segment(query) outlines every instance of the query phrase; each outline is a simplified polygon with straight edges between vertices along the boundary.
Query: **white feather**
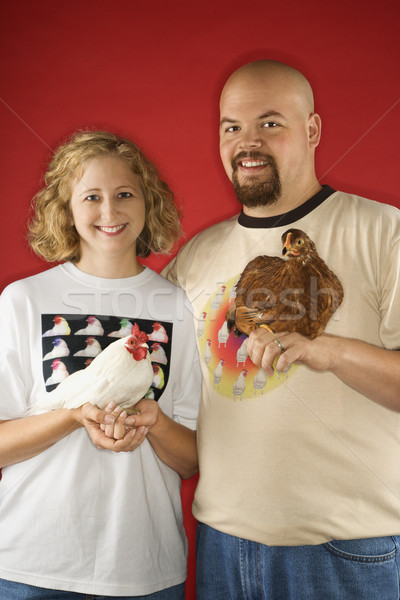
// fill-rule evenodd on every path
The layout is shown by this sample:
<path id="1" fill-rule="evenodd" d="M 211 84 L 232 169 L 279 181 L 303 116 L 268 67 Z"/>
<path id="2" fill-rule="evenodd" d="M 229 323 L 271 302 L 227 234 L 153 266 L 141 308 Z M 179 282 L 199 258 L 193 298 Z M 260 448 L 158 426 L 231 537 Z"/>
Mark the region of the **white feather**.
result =
<path id="1" fill-rule="evenodd" d="M 103 409 L 111 400 L 124 409 L 131 406 L 144 397 L 152 383 L 154 375 L 149 353 L 142 360 L 136 361 L 125 345 L 131 336 L 127 336 L 112 343 L 99 354 L 85 369 L 74 372 L 61 382 L 56 389 L 44 395 L 33 406 L 29 412 L 34 413 L 45 410 L 50 410 L 58 408 L 76 408 L 88 402 L 94 404 Z M 140 345 L 147 348 L 147 344 Z"/>

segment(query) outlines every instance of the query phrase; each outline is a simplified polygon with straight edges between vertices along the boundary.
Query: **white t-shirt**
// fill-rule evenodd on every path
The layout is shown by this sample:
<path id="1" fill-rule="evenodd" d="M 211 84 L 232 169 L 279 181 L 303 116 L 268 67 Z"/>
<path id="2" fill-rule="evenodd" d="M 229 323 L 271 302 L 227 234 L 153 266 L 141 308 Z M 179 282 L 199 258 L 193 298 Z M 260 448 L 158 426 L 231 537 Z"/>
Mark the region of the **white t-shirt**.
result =
<path id="1" fill-rule="evenodd" d="M 132 453 L 119 453 L 95 448 L 85 429 L 75 431 L 35 457 L 4 468 L 0 485 L 0 578 L 47 588 L 102 595 L 144 595 L 184 582 L 186 575 L 186 540 L 182 519 L 179 475 L 158 458 L 147 440 Z M 196 422 L 201 379 L 191 313 L 184 292 L 149 269 L 134 277 L 123 279 L 104 279 L 84 274 L 69 262 L 6 287 L 0 299 L 0 420 L 23 417 L 39 395 L 54 388 L 54 361 L 61 361 L 68 372 L 84 367 L 87 338 L 94 337 L 100 349 L 123 334 L 135 321 L 149 336 L 150 353 L 164 376 L 158 378 L 151 390 L 165 414 L 194 429 Z"/>
<path id="2" fill-rule="evenodd" d="M 222 532 L 271 545 L 319 544 L 332 539 L 349 539 L 400 534 L 400 415 L 368 399 L 328 372 L 315 372 L 303 365 L 293 365 L 288 373 L 268 377 L 251 362 L 247 354 L 245 336 L 236 337 L 226 329 L 225 314 L 235 295 L 235 284 L 246 265 L 258 255 L 280 256 L 282 250 L 281 237 L 290 227 L 305 231 L 315 244 L 319 255 L 339 278 L 344 290 L 343 303 L 327 325 L 326 333 L 360 340 L 392 350 L 400 348 L 400 213 L 396 208 L 326 188 L 291 213 L 266 219 L 246 218 L 243 214 L 209 228 L 188 242 L 165 271 L 167 277 L 184 288 L 192 304 L 203 376 L 203 389 L 198 422 L 198 442 L 200 477 L 194 499 L 194 514 L 197 519 Z"/>

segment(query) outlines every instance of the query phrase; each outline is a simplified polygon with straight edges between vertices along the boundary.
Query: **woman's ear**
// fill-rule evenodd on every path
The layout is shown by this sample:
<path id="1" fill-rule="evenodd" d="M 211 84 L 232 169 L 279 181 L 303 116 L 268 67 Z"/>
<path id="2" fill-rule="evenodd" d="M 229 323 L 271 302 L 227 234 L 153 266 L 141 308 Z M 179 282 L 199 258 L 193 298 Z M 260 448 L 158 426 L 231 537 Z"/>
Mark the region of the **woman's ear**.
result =
<path id="1" fill-rule="evenodd" d="M 320 116 L 316 113 L 312 113 L 309 117 L 308 122 L 308 132 L 309 142 L 310 146 L 316 147 L 319 143 L 321 135 L 321 130 L 322 124 Z"/>

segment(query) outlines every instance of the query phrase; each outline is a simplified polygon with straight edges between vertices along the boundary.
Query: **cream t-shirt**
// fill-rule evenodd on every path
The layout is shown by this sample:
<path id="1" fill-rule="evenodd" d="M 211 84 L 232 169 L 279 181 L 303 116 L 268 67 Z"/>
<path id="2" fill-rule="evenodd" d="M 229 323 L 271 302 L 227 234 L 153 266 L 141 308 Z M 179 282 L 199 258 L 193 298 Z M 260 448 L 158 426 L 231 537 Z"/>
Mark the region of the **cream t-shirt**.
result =
<path id="1" fill-rule="evenodd" d="M 305 231 L 316 245 L 318 253 L 339 278 L 344 288 L 344 301 L 326 327 L 326 333 L 360 340 L 392 350 L 400 348 L 400 213 L 396 208 L 326 188 L 291 213 L 268 219 L 233 218 L 211 227 L 186 244 L 164 273 L 168 278 L 184 288 L 192 304 L 203 377 L 203 389 L 198 424 L 200 478 L 194 501 L 194 516 L 219 531 L 270 545 L 293 545 L 316 544 L 335 539 L 348 539 L 400 534 L 400 415 L 366 398 L 330 373 L 315 372 L 302 365 L 293 365 L 288 373 L 267 377 L 247 357 L 245 335 L 238 338 L 226 331 L 225 314 L 235 294 L 235 285 L 246 264 L 258 255 L 281 255 L 281 234 L 292 227 Z"/>

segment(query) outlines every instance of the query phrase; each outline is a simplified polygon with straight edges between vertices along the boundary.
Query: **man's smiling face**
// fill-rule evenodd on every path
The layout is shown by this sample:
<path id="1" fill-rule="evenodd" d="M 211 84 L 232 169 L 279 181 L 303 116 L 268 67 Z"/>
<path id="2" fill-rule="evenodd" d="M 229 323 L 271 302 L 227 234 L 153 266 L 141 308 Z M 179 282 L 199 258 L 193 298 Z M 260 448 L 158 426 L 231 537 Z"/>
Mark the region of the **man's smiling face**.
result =
<path id="1" fill-rule="evenodd" d="M 308 176 L 314 164 L 314 148 L 316 144 L 310 144 L 310 122 L 316 117 L 311 112 L 312 106 L 296 79 L 281 71 L 263 72 L 239 70 L 228 81 L 221 95 L 220 148 L 221 158 L 228 177 L 232 181 L 239 200 L 246 207 L 266 206 L 277 202 L 283 193 L 290 193 L 291 187 Z"/>

